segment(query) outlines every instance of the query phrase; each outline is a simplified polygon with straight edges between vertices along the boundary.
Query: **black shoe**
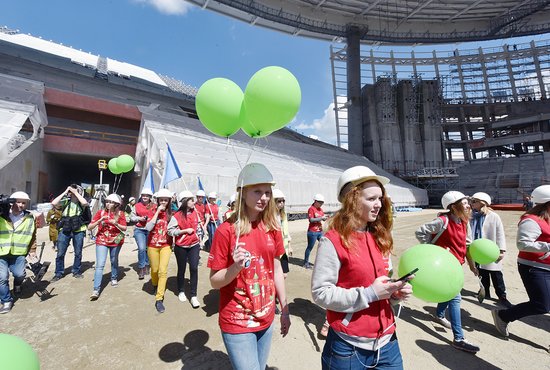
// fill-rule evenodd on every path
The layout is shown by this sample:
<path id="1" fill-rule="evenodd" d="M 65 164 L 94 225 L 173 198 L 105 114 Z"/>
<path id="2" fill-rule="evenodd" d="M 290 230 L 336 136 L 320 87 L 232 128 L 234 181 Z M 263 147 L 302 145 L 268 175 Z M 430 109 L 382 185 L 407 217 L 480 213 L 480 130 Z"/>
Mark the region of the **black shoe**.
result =
<path id="1" fill-rule="evenodd" d="M 513 306 L 513 304 L 509 301 L 508 301 L 506 297 L 502 297 L 501 299 L 500 297 L 498 303 L 507 308 L 512 308 Z"/>
<path id="2" fill-rule="evenodd" d="M 155 302 L 155 307 L 158 312 L 161 313 L 165 312 L 165 307 L 162 300 L 159 300 Z"/>
<path id="3" fill-rule="evenodd" d="M 83 274 L 79 273 L 75 273 L 74 275 L 73 273 L 73 277 L 77 279 L 82 279 L 84 278 Z"/>
<path id="4" fill-rule="evenodd" d="M 138 274 L 138 278 L 139 280 L 143 280 L 145 275 L 145 272 L 146 268 L 144 266 L 143 268 L 139 268 Z"/>
<path id="5" fill-rule="evenodd" d="M 51 282 L 55 282 L 60 280 L 62 276 L 60 275 L 54 275 L 54 276 L 51 280 Z"/>
<path id="6" fill-rule="evenodd" d="M 22 289 L 21 285 L 14 285 L 14 287 L 13 291 L 14 295 L 20 295 L 22 291 Z"/>
<path id="7" fill-rule="evenodd" d="M 453 340 L 452 346 L 460 350 L 471 353 L 477 353 L 480 349 L 479 347 L 469 342 L 465 340 L 467 339 L 463 339 L 459 341 Z"/>

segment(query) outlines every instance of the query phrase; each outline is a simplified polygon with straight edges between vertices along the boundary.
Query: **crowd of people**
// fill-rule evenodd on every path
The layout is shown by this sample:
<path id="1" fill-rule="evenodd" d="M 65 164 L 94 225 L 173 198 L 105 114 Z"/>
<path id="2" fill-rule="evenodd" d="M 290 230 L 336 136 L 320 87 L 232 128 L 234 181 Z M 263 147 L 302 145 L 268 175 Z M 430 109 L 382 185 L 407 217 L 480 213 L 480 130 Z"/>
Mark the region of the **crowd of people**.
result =
<path id="1" fill-rule="evenodd" d="M 130 197 L 125 206 L 120 195 L 110 194 L 104 200 L 104 205 L 93 216 L 81 187 L 73 184 L 51 201 L 53 207 L 46 216 L 50 237 L 57 252 L 53 282 L 63 278 L 66 252 L 71 241 L 74 249 L 74 259 L 71 270 L 73 278 L 82 278 L 81 265 L 83 241 L 88 231 L 94 231 L 96 248 L 95 272 L 90 300 L 99 300 L 107 255 L 111 264 L 110 286 L 118 287 L 118 257 L 131 224 L 137 248 L 137 275 L 140 280 L 150 275 L 150 282 L 156 289 L 154 307 L 160 314 L 165 311 L 164 301 L 169 261 L 173 252 L 176 258 L 178 299 L 182 302 L 189 301 L 193 308 L 201 307 L 197 291 L 200 249 L 207 251 L 211 287 L 220 290 L 219 325 L 229 358 L 235 369 L 264 369 L 268 359 L 275 317 L 279 316 L 281 334 L 286 337 L 291 325 L 285 282 L 289 269 L 289 256 L 293 255 L 283 192 L 276 188 L 271 172 L 261 163 L 249 163 L 239 173 L 236 191 L 227 204 L 227 211 L 221 216 L 216 193 L 182 191 L 177 195 L 164 188 L 155 193 L 145 188 L 137 199 Z M 403 368 L 395 324 L 402 302 L 414 294 L 409 279 L 392 279 L 391 257 L 394 247 L 392 232 L 394 217 L 391 200 L 385 187 L 390 180 L 361 165 L 343 171 L 337 184 L 336 195 L 342 207 L 330 217 L 323 212 L 324 196 L 316 193 L 307 215 L 309 222 L 303 268 L 312 270 L 311 290 L 314 302 L 326 310 L 326 323 L 322 332 L 327 338 L 321 357 L 322 369 Z M 448 191 L 441 199 L 443 211 L 433 220 L 417 227 L 416 238 L 422 243 L 434 244 L 446 249 L 462 264 L 467 262 L 470 271 L 480 279 L 479 302 L 490 295 L 491 280 L 501 308 L 492 311 L 496 331 L 505 337 L 509 335 L 508 324 L 523 317 L 550 313 L 550 184 L 536 187 L 531 195 L 533 206 L 520 217 L 517 234 L 518 270 L 528 296 L 528 301 L 514 305 L 508 300 L 501 264 L 507 250 L 502 220 L 491 208 L 492 200 L 488 193 L 478 192 L 469 197 L 458 191 Z M 37 221 L 28 209 L 30 198 L 25 192 L 17 191 L 8 207 L 3 207 L 0 218 L 0 314 L 11 312 L 15 295 L 20 294 L 27 260 L 36 260 L 36 241 Z M 452 330 L 452 347 L 475 354 L 481 348 L 465 339 L 461 322 L 461 296 L 459 292 L 451 301 L 437 303 L 433 321 Z M 483 265 L 477 265 L 468 252 L 469 243 L 481 237 L 495 242 L 500 252 L 496 261 Z M 187 265 L 190 273 L 188 298 L 184 284 Z M 318 248 L 314 265 L 308 260 L 317 242 Z M 13 295 L 10 289 L 10 270 L 13 276 Z"/>

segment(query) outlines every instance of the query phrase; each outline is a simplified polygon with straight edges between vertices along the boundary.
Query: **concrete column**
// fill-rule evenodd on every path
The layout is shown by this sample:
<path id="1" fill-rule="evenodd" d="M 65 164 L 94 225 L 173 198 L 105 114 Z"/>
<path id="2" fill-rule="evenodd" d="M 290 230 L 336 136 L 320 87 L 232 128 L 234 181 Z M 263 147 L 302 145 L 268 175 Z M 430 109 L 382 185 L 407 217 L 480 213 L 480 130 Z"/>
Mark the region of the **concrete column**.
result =
<path id="1" fill-rule="evenodd" d="M 534 64 L 536 69 L 537 77 L 539 85 L 542 100 L 547 98 L 543 77 L 541 71 L 540 62 L 538 56 L 534 40 L 533 42 L 532 40 L 530 44 L 533 57 Z"/>
<path id="2" fill-rule="evenodd" d="M 459 57 L 459 53 L 458 49 L 455 49 L 454 53 L 456 66 L 457 66 L 457 70 L 460 81 L 460 84 L 463 102 L 465 104 L 467 101 L 467 97 L 464 82 L 464 78 L 462 68 L 461 61 Z"/>
<path id="3" fill-rule="evenodd" d="M 518 98 L 517 90 L 513 73 L 513 70 L 510 58 L 509 45 L 505 44 L 503 47 L 505 57 L 507 65 L 508 75 L 514 101 L 519 101 Z"/>
<path id="4" fill-rule="evenodd" d="M 483 50 L 480 46 L 478 50 L 479 53 L 480 61 L 482 72 L 483 77 L 486 96 L 487 102 L 490 103 L 493 101 L 490 89 L 487 72 L 485 59 L 484 56 Z"/>
<path id="5" fill-rule="evenodd" d="M 361 110 L 361 98 L 360 94 L 361 90 L 360 50 L 360 36 L 358 27 L 350 27 L 347 33 L 347 90 L 348 106 L 347 110 L 348 114 L 348 149 L 352 152 L 359 155 L 363 155 L 363 132 Z"/>

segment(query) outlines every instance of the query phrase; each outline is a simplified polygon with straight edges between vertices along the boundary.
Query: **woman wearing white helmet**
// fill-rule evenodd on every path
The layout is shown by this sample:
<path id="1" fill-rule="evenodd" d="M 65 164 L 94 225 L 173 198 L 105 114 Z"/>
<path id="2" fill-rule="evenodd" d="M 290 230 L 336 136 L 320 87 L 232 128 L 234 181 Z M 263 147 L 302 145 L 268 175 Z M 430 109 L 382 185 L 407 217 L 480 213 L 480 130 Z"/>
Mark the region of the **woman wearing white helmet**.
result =
<path id="1" fill-rule="evenodd" d="M 506 250 L 506 244 L 504 228 L 500 216 L 490 208 L 491 202 L 491 198 L 487 193 L 481 192 L 474 193 L 470 200 L 472 211 L 472 216 L 470 220 L 470 224 L 473 235 L 473 240 L 482 238 L 491 240 L 497 244 L 500 250 L 500 255 L 496 261 L 488 264 L 478 266 L 478 271 L 480 276 L 484 291 L 479 294 L 478 299 L 481 303 L 483 299 L 490 297 L 490 292 L 491 280 L 493 281 L 495 292 L 499 300 L 499 303 L 506 307 L 511 307 L 512 305 L 507 299 L 506 289 L 502 271 L 502 263 Z"/>
<path id="2" fill-rule="evenodd" d="M 219 208 L 216 202 L 217 200 L 217 192 L 209 192 L 207 202 L 205 206 L 205 222 L 208 232 L 209 238 L 205 245 L 205 250 L 209 251 L 212 244 L 214 234 L 217 228 L 220 224 L 219 217 Z"/>
<path id="3" fill-rule="evenodd" d="M 284 274 L 285 280 L 289 271 L 289 261 L 288 257 L 292 255 L 293 251 L 290 244 L 291 238 L 288 227 L 288 218 L 285 209 L 285 195 L 281 190 L 277 189 L 273 189 L 273 197 L 275 201 L 277 207 L 277 211 L 278 217 L 281 227 L 281 231 L 283 236 L 283 240 L 285 249 L 285 253 L 280 257 L 282 268 Z"/>
<path id="4" fill-rule="evenodd" d="M 166 189 L 161 189 L 155 194 L 157 201 L 157 206 L 156 211 L 151 219 L 147 222 L 146 227 L 149 232 L 147 244 L 147 253 L 149 258 L 151 269 L 151 284 L 156 287 L 155 304 L 155 308 L 159 313 L 163 313 L 165 309 L 163 302 L 167 279 L 167 272 L 169 261 L 171 254 L 172 238 L 168 233 L 168 225 L 172 215 L 171 208 L 172 193 Z"/>
<path id="5" fill-rule="evenodd" d="M 237 195 L 235 193 L 231 195 L 229 200 L 227 204 L 228 209 L 227 210 L 223 215 L 223 219 L 224 223 L 234 212 L 235 208 L 235 203 Z"/>
<path id="6" fill-rule="evenodd" d="M 156 211 L 156 204 L 152 202 L 153 193 L 151 189 L 145 188 L 141 191 L 141 195 L 139 201 L 135 205 L 133 212 L 131 213 L 130 220 L 135 223 L 134 232 L 134 236 L 138 251 L 138 279 L 143 280 L 145 275 L 149 274 L 149 261 L 147 253 L 147 241 L 149 232 L 146 228 L 146 222 L 152 218 Z"/>
<path id="7" fill-rule="evenodd" d="M 318 240 L 322 237 L 323 233 L 323 229 L 322 222 L 326 220 L 327 217 L 321 207 L 324 203 L 325 200 L 323 194 L 315 194 L 313 198 L 313 204 L 309 207 L 308 212 L 308 216 L 309 224 L 307 232 L 307 246 L 305 252 L 304 258 L 303 267 L 307 269 L 313 268 L 309 262 L 309 257 L 312 250 Z"/>
<path id="8" fill-rule="evenodd" d="M 517 246 L 519 250 L 518 261 L 518 269 L 530 301 L 518 304 L 511 308 L 503 310 L 493 310 L 492 314 L 496 328 L 503 336 L 508 337 L 508 327 L 509 323 L 527 316 L 546 314 L 550 311 L 550 185 L 542 185 L 533 190 L 532 197 L 534 207 L 523 214 L 519 223 L 517 237 Z"/>
<path id="9" fill-rule="evenodd" d="M 327 232 L 320 241 L 311 283 L 313 301 L 327 310 L 327 319 L 330 326 L 322 355 L 322 369 L 357 369 L 372 368 L 403 369 L 403 363 L 395 330 L 395 320 L 391 306 L 390 298 L 398 301 L 406 299 L 412 294 L 412 286 L 405 281 L 392 282 L 389 277 L 385 257 L 393 251 L 391 205 L 383 185 L 389 182 L 387 178 L 377 175 L 367 167 L 357 166 L 344 171 L 340 177 L 337 188 L 338 199 L 343 205 L 331 219 Z"/>
<path id="10" fill-rule="evenodd" d="M 219 322 L 225 346 L 234 370 L 265 369 L 271 343 L 275 313 L 275 295 L 281 303 L 281 333 L 284 337 L 288 332 L 290 325 L 289 311 L 286 299 L 285 284 L 279 257 L 285 252 L 279 224 L 276 217 L 276 208 L 272 195 L 273 177 L 266 167 L 258 163 L 250 163 L 243 168 L 238 177 L 238 195 L 235 213 L 217 229 L 208 262 L 212 287 L 220 290 Z"/>
<path id="11" fill-rule="evenodd" d="M 168 233 L 174 238 L 175 242 L 174 252 L 175 254 L 178 268 L 177 273 L 178 299 L 182 302 L 186 301 L 184 286 L 184 279 L 187 263 L 189 263 L 190 271 L 190 302 L 193 308 L 199 308 L 200 304 L 197 297 L 198 275 L 198 271 L 200 247 L 199 238 L 197 231 L 199 227 L 199 217 L 195 209 L 195 202 L 193 194 L 186 189 L 179 194 L 178 199 L 181 205 L 178 210 L 171 219 L 168 226 Z"/>
<path id="12" fill-rule="evenodd" d="M 124 242 L 124 238 L 127 225 L 124 212 L 120 209 L 122 201 L 119 195 L 113 193 L 107 196 L 105 200 L 105 209 L 97 211 L 88 227 L 89 231 L 98 227 L 96 235 L 96 258 L 93 291 L 89 299 L 93 301 L 98 299 L 101 291 L 101 284 L 105 265 L 108 253 L 110 255 L 111 271 L 111 284 L 114 288 L 118 286 L 118 257 L 122 246 Z"/>
<path id="13" fill-rule="evenodd" d="M 478 273 L 472 258 L 467 255 L 467 247 L 471 242 L 471 231 L 469 221 L 471 210 L 467 195 L 457 191 L 449 191 L 442 196 L 442 206 L 447 212 L 438 214 L 437 218 L 419 227 L 416 233 L 416 238 L 422 243 L 428 243 L 437 245 L 450 251 L 462 265 L 466 259 L 471 270 L 477 277 Z M 460 292 L 454 298 L 447 302 L 438 303 L 434 320 L 445 327 L 452 330 L 454 339 L 452 345 L 454 348 L 471 353 L 475 353 L 479 351 L 479 347 L 467 341 L 464 337 L 461 322 L 461 312 L 460 310 L 461 298 Z M 449 308 L 450 318 L 450 322 L 445 318 L 447 307 Z"/>

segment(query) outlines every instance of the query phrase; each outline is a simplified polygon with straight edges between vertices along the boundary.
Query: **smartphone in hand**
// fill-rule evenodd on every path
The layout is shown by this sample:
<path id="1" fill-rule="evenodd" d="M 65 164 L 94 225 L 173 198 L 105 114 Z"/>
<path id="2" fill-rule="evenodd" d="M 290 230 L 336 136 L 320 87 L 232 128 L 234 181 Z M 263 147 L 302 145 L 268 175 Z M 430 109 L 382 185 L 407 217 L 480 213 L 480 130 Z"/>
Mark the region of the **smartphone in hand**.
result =
<path id="1" fill-rule="evenodd" d="M 419 269 L 420 268 L 416 268 L 411 271 L 403 276 L 397 279 L 391 279 L 391 282 L 405 281 L 409 281 L 411 276 L 412 275 L 416 273 Z"/>

